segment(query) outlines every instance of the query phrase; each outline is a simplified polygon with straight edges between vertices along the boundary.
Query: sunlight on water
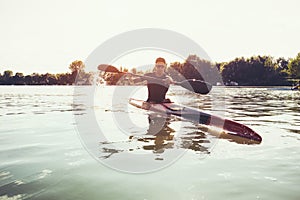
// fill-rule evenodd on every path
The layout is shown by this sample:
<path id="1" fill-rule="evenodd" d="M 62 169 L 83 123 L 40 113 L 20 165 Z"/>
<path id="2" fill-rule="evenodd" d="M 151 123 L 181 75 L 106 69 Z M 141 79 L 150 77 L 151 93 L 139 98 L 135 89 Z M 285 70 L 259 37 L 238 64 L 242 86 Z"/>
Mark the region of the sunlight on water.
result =
<path id="1" fill-rule="evenodd" d="M 0 86 L 0 199 L 142 199 L 250 199 L 298 200 L 300 196 L 298 190 L 300 164 L 300 91 L 291 91 L 286 88 L 246 88 L 234 87 L 230 88 L 214 87 L 210 94 L 203 96 L 194 94 L 177 87 L 170 88 L 169 98 L 183 105 L 197 108 L 235 120 L 250 127 L 262 136 L 262 143 L 256 144 L 218 133 L 208 127 L 170 116 L 157 115 L 128 105 L 128 98 L 133 96 L 140 99 L 145 99 L 146 87 L 119 88 L 100 85 L 96 88 L 64 86 Z M 137 175 L 120 171 L 131 172 L 135 170 L 150 172 Z M 94 98 L 87 104 L 85 100 L 88 92 Z"/>

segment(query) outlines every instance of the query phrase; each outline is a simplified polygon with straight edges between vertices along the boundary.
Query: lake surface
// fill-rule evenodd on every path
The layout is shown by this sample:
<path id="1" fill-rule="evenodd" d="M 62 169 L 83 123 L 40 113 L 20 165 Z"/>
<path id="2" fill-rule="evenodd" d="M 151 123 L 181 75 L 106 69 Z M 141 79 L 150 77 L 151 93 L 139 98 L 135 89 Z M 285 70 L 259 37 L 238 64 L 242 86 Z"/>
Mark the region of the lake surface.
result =
<path id="1" fill-rule="evenodd" d="M 278 88 L 232 87 L 214 87 L 209 95 L 202 96 L 191 93 L 179 87 L 171 87 L 168 98 L 181 104 L 201 109 L 245 124 L 262 136 L 262 143 L 256 144 L 225 137 L 207 127 L 173 117 L 154 114 L 128 105 L 128 98 L 132 97 L 145 99 L 146 91 L 145 87 L 119 86 L 76 87 L 70 86 L 0 86 L 0 199 L 145 199 L 202 199 L 217 200 L 222 199 L 241 200 L 265 199 L 280 200 L 299 200 L 300 164 L 300 92 L 283 87 Z"/>

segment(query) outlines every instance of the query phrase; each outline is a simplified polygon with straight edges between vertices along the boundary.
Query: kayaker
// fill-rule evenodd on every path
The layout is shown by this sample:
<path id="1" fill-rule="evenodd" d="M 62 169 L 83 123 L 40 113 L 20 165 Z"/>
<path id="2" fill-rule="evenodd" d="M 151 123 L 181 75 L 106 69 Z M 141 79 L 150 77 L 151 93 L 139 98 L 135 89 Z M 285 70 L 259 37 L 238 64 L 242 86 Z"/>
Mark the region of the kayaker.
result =
<path id="1" fill-rule="evenodd" d="M 147 81 L 148 95 L 147 102 L 153 103 L 172 102 L 168 99 L 166 99 L 166 94 L 169 88 L 170 84 L 174 83 L 174 82 L 171 77 L 166 74 L 167 63 L 166 62 L 164 58 L 161 57 L 157 58 L 155 62 L 155 66 L 152 73 L 147 73 L 142 77 L 136 79 L 135 82 L 139 81 L 143 81 L 145 80 Z M 154 79 L 149 78 L 149 77 L 153 77 Z"/>

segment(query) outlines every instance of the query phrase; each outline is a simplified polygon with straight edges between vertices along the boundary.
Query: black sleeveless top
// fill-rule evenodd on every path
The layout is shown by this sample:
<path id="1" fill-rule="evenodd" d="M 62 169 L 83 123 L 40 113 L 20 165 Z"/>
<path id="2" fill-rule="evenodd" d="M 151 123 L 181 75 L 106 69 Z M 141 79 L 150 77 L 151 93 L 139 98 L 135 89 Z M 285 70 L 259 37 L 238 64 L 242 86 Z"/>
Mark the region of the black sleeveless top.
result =
<path id="1" fill-rule="evenodd" d="M 163 76 L 159 77 L 156 76 L 155 73 L 149 73 L 145 74 L 146 77 L 144 78 L 142 79 L 147 80 L 148 96 L 147 102 L 160 103 L 164 101 L 165 99 L 166 94 L 169 88 L 169 84 L 164 83 L 163 80 L 167 78 L 168 77 L 165 73 Z M 154 77 L 155 79 L 156 80 L 148 79 L 146 78 L 147 77 Z"/>

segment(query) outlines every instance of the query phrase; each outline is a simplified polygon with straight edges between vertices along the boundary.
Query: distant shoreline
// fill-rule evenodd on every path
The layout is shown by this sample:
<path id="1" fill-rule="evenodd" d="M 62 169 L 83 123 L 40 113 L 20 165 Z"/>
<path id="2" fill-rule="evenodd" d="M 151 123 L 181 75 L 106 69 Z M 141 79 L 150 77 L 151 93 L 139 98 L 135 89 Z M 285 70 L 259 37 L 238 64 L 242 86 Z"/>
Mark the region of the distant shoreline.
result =
<path id="1" fill-rule="evenodd" d="M 166 73 L 172 77 L 174 81 L 180 81 L 188 79 L 204 80 L 213 85 L 219 85 L 234 86 L 251 86 L 255 87 L 262 86 L 292 86 L 300 81 L 300 54 L 299 52 L 295 59 L 286 59 L 282 57 L 276 59 L 270 56 L 255 56 L 248 58 L 241 57 L 229 62 L 215 63 L 200 58 L 196 55 L 189 55 L 183 63 L 177 62 L 170 63 Z M 132 78 L 126 76 L 128 69 L 121 67 L 115 72 L 107 72 L 103 71 L 87 72 L 84 71 L 85 65 L 82 61 L 76 60 L 71 63 L 69 67 L 72 73 L 50 74 L 51 73 L 41 74 L 36 73 L 29 75 L 25 75 L 20 72 L 13 74 L 12 70 L 7 70 L 0 74 L 0 85 L 92 85 L 105 83 L 109 85 L 132 85 Z M 141 75 L 146 73 L 135 68 L 130 69 L 131 74 L 137 74 Z"/>

